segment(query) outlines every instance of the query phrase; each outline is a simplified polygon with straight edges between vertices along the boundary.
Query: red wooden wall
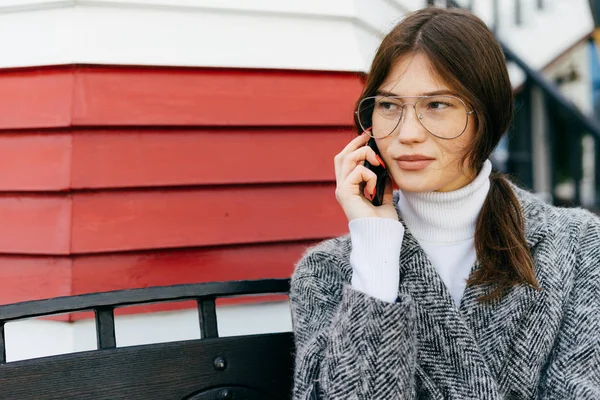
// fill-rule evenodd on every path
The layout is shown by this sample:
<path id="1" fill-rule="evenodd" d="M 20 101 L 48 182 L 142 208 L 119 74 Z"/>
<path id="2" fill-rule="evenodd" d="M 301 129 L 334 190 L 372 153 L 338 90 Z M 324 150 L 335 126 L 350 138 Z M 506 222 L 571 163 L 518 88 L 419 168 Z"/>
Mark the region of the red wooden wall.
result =
<path id="1" fill-rule="evenodd" d="M 4 303 L 99 291 L 193 282 L 290 276 L 294 263 L 310 243 L 347 232 L 347 223 L 334 198 L 333 157 L 353 137 L 352 116 L 354 102 L 362 87 L 356 74 L 346 73 L 257 70 L 66 66 L 2 71 L 0 79 L 0 254 L 0 303 Z"/>

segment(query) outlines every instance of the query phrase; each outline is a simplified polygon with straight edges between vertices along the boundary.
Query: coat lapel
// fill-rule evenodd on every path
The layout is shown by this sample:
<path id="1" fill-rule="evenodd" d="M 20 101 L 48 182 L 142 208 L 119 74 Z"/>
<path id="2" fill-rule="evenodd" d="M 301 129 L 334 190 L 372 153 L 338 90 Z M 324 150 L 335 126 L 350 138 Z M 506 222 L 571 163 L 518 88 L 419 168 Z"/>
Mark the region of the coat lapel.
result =
<path id="1" fill-rule="evenodd" d="M 495 399 L 494 395 L 497 391 L 485 359 L 482 356 L 475 338 L 471 329 L 455 305 L 447 288 L 414 237 L 406 229 L 400 259 L 401 273 L 400 292 L 411 296 L 415 306 L 418 331 L 418 361 L 417 378 L 421 386 L 428 387 L 428 398 L 442 398 L 446 399 L 463 398 L 478 398 L 483 392 L 487 399 Z M 445 386 L 441 387 L 439 382 L 444 382 Z M 472 384 L 477 382 L 477 388 Z"/>
<path id="2" fill-rule="evenodd" d="M 513 287 L 499 299 L 493 302 L 480 303 L 477 299 L 481 296 L 488 294 L 493 288 L 482 285 L 478 285 L 467 288 L 461 304 L 461 311 L 471 330 L 494 379 L 498 384 L 499 390 L 505 395 L 510 394 L 509 398 L 532 398 L 530 390 L 536 386 L 522 380 L 528 376 L 527 358 L 531 358 L 531 354 L 523 350 L 525 341 L 528 337 L 528 331 L 527 327 L 531 322 L 529 317 L 534 306 L 538 303 L 539 291 L 527 285 L 519 285 Z M 522 384 L 516 386 L 517 381 Z M 518 393 L 524 391 L 528 393 Z"/>

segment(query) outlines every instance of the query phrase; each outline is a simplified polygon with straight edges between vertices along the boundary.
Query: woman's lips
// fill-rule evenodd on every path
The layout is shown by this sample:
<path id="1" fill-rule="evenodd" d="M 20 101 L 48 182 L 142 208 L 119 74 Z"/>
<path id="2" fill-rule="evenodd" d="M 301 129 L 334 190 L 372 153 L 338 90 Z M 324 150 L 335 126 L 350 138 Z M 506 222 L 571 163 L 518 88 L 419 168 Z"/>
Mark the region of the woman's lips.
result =
<path id="1" fill-rule="evenodd" d="M 401 156 L 396 159 L 397 164 L 401 169 L 406 170 L 413 171 L 420 170 L 425 168 L 432 163 L 436 159 L 429 158 L 425 156 L 415 155 L 409 156 Z"/>

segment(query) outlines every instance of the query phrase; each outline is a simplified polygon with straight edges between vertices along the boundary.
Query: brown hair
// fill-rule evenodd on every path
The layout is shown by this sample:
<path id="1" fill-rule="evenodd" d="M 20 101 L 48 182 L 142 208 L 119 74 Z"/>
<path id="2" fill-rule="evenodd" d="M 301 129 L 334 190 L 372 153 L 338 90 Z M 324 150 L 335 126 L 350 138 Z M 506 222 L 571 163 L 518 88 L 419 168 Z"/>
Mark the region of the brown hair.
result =
<path id="1" fill-rule="evenodd" d="M 513 114 L 513 94 L 502 49 L 484 22 L 469 12 L 455 8 L 447 9 L 430 7 L 409 14 L 384 38 L 374 58 L 361 95 L 357 102 L 366 97 L 373 96 L 387 77 L 392 66 L 399 58 L 407 54 L 422 53 L 428 58 L 437 74 L 451 87 L 458 92 L 475 111 L 476 132 L 473 144 L 462 161 L 468 161 L 469 170 L 478 172 L 509 127 Z M 469 279 L 468 285 L 483 284 L 495 284 L 494 291 L 479 300 L 491 300 L 499 297 L 512 286 L 521 283 L 527 283 L 537 288 L 533 260 L 524 234 L 524 219 L 520 205 L 509 183 L 502 174 L 494 172 L 490 178 L 490 189 L 477 221 L 475 235 L 475 247 L 480 267 Z"/>

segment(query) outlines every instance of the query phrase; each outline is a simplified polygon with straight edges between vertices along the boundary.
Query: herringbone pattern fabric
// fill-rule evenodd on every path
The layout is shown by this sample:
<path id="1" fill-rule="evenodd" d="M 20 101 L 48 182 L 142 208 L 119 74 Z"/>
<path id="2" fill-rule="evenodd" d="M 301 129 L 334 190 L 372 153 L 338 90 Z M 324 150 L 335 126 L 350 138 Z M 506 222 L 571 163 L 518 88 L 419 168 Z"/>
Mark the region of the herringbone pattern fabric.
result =
<path id="1" fill-rule="evenodd" d="M 350 241 L 348 236 L 330 240 L 310 249 L 299 262 L 293 275 L 290 296 L 296 344 L 296 361 L 293 400 L 307 400 L 317 382 L 321 399 L 557 399 L 600 399 L 600 220 L 589 212 L 579 209 L 560 209 L 546 205 L 525 191 L 515 188 L 526 216 L 526 235 L 536 263 L 536 274 L 542 290 L 538 291 L 528 286 L 516 286 L 494 303 L 481 303 L 476 300 L 493 289 L 485 285 L 466 288 L 460 308 L 456 307 L 446 287 L 420 247 L 407 228 L 399 261 L 400 283 L 398 302 L 391 304 L 372 298 L 351 288 Z"/>

